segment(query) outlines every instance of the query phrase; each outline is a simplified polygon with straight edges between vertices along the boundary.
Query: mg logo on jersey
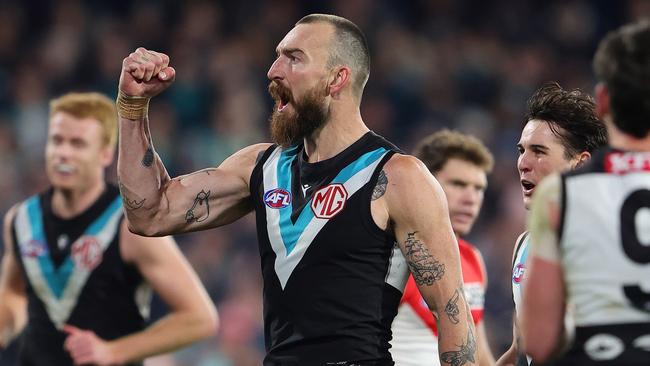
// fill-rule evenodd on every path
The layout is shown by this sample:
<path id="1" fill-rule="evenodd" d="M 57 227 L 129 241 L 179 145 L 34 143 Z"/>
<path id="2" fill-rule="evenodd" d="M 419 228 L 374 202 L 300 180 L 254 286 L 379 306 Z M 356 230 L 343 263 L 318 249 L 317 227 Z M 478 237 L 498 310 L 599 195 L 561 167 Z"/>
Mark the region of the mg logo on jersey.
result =
<path id="1" fill-rule="evenodd" d="M 290 205 L 291 201 L 291 193 L 285 190 L 280 188 L 276 188 L 268 191 L 264 194 L 263 200 L 268 207 L 274 209 L 279 209 L 284 208 Z"/>
<path id="2" fill-rule="evenodd" d="M 315 216 L 322 219 L 329 219 L 333 217 L 337 214 L 344 208 L 348 195 L 347 191 L 342 184 L 336 183 L 324 187 L 315 192 L 311 204 L 311 208 Z"/>
<path id="3" fill-rule="evenodd" d="M 517 264 L 513 271 L 513 282 L 519 284 L 523 279 L 525 271 L 525 267 L 523 264 L 519 263 L 520 264 Z"/>
<path id="4" fill-rule="evenodd" d="M 97 239 L 91 236 L 82 236 L 71 246 L 71 256 L 76 265 L 89 271 L 93 270 L 102 261 L 103 255 L 103 251 L 100 244 Z"/>

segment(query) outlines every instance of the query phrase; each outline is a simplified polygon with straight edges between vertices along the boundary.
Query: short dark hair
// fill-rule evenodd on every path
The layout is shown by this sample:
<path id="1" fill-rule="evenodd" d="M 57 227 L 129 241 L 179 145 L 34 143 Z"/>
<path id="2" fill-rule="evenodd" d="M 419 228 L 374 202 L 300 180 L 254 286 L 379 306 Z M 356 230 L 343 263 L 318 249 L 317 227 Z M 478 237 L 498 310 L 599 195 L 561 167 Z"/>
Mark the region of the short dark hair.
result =
<path id="1" fill-rule="evenodd" d="M 419 142 L 414 150 L 413 155 L 421 160 L 434 175 L 443 169 L 448 160 L 455 158 L 468 162 L 478 167 L 487 173 L 491 172 L 494 163 L 493 156 L 485 145 L 479 140 L 476 137 L 447 129 L 443 129 L 424 138 Z"/>
<path id="2" fill-rule="evenodd" d="M 650 20 L 627 25 L 609 33 L 600 43 L 594 58 L 593 67 L 597 78 L 605 83 L 609 93 L 611 110 L 613 122 L 620 131 L 638 138 L 644 138 L 650 131 Z"/>
<path id="3" fill-rule="evenodd" d="M 524 124 L 532 120 L 538 120 L 546 122 L 551 130 L 559 139 L 565 150 L 565 158 L 569 159 L 584 151 L 592 152 L 598 148 L 607 144 L 607 133 L 605 125 L 595 114 L 595 104 L 593 98 L 577 89 L 565 90 L 556 82 L 548 82 L 536 91 L 527 102 L 527 113 Z"/>
<path id="4" fill-rule="evenodd" d="M 351 68 L 353 73 L 352 87 L 356 95 L 360 97 L 367 81 L 369 77 L 370 69 L 370 57 L 368 44 L 365 36 L 357 25 L 345 18 L 334 15 L 326 14 L 310 14 L 299 20 L 295 25 L 321 22 L 325 22 L 332 25 L 335 29 L 335 34 L 332 44 L 328 61 L 328 66 L 331 67 L 341 64 L 345 65 Z"/>

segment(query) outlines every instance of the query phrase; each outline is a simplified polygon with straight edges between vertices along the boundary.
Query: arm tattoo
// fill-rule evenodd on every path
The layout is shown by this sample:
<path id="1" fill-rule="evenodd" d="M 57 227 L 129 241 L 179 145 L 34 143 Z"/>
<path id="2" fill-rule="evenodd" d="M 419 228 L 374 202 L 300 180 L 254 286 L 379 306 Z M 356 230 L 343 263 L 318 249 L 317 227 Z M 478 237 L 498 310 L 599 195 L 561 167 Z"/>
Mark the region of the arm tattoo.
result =
<path id="1" fill-rule="evenodd" d="M 387 187 L 388 180 L 387 176 L 384 171 L 383 169 L 379 174 L 377 183 L 373 190 L 371 198 L 371 200 L 375 200 L 381 197 L 385 194 Z"/>
<path id="2" fill-rule="evenodd" d="M 475 363 L 476 343 L 471 327 L 469 327 L 468 339 L 466 343 L 460 346 L 460 349 L 457 351 L 450 351 L 442 353 L 440 356 L 441 361 L 450 365 L 455 366 L 460 366 L 464 365 L 469 362 Z"/>
<path id="3" fill-rule="evenodd" d="M 203 189 L 201 192 L 199 192 L 194 200 L 193 206 L 186 212 L 185 218 L 187 223 L 197 222 L 201 222 L 206 220 L 209 216 L 209 201 L 210 191 L 205 192 Z M 195 217 L 194 210 L 198 205 L 202 205 L 205 204 L 206 212 L 204 216 L 200 217 Z"/>
<path id="4" fill-rule="evenodd" d="M 134 199 L 133 200 L 128 198 L 125 192 L 126 190 L 123 184 L 119 182 L 119 188 L 121 195 L 124 207 L 129 210 L 135 210 L 140 208 L 143 206 L 146 199 L 143 198 L 142 200 L 138 201 Z"/>
<path id="5" fill-rule="evenodd" d="M 153 150 L 151 146 L 149 146 L 145 152 L 141 162 L 144 167 L 151 167 L 154 161 L 154 157 Z"/>
<path id="6" fill-rule="evenodd" d="M 458 324 L 459 322 L 458 315 L 461 313 L 457 304 L 459 297 L 459 293 L 458 289 L 457 289 L 452 297 L 447 303 L 444 310 L 448 317 L 450 321 L 454 324 Z"/>
<path id="7" fill-rule="evenodd" d="M 431 256 L 422 242 L 414 236 L 417 232 L 407 233 L 407 238 L 405 242 L 406 257 L 414 279 L 418 285 L 431 285 L 442 278 L 445 272 L 445 265 L 441 263 Z"/>

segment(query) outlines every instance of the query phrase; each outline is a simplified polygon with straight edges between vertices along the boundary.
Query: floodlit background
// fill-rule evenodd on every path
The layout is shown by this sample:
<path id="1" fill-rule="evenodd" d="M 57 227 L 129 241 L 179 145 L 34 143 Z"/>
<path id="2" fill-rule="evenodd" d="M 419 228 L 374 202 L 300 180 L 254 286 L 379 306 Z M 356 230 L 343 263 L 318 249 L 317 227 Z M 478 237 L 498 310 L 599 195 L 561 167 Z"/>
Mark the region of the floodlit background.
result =
<path id="1" fill-rule="evenodd" d="M 177 71 L 176 84 L 152 102 L 150 115 L 154 144 L 172 176 L 219 164 L 223 159 L 245 145 L 268 140 L 268 116 L 273 104 L 266 91 L 266 73 L 275 56 L 275 46 L 301 17 L 312 12 L 327 12 L 347 17 L 361 27 L 370 41 L 371 74 L 362 103 L 362 116 L 370 128 L 409 151 L 418 139 L 445 126 L 474 134 L 489 146 L 496 160 L 481 216 L 468 239 L 477 245 L 486 259 L 489 278 L 485 320 L 492 350 L 497 358 L 511 342 L 510 260 L 515 239 L 524 228 L 525 215 L 516 169 L 516 145 L 522 125 L 526 99 L 545 81 L 556 80 L 565 88 L 580 88 L 591 93 L 594 83 L 590 60 L 599 40 L 607 31 L 650 14 L 650 1 L 590 1 L 452 0 L 382 1 L 364 0 L 314 1 L 125 1 L 59 1 L 0 1 L 0 214 L 4 214 L 11 205 L 47 187 L 43 163 L 49 99 L 69 91 L 100 91 L 115 98 L 122 59 L 139 46 L 167 53 Z M 217 337 L 179 352 L 148 361 L 148 365 L 250 366 L 262 364 L 263 346 L 260 267 L 252 215 L 226 228 L 175 237 L 201 278 L 220 311 L 221 328 Z M 13 351 L 0 356 L 0 366 L 13 365 Z M 164 314 L 164 306 L 154 301 L 154 315 Z M 109 177 L 115 181 L 115 166 Z"/>

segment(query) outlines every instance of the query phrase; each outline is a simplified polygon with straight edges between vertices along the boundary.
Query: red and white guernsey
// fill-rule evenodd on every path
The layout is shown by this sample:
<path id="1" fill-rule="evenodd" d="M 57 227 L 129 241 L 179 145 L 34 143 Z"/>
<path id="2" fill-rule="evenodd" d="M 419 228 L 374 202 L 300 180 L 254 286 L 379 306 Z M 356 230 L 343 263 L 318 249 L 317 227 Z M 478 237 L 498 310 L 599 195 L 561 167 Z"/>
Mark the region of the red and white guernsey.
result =
<path id="1" fill-rule="evenodd" d="M 392 325 L 392 337 L 390 353 L 397 366 L 427 366 L 440 365 L 438 354 L 438 334 L 435 319 L 421 295 L 411 275 L 407 283 L 397 314 Z M 463 279 L 466 298 L 469 304 L 475 325 L 479 324 L 483 317 L 485 288 L 486 281 L 483 263 L 478 250 L 471 244 L 459 238 L 459 247 Z"/>

